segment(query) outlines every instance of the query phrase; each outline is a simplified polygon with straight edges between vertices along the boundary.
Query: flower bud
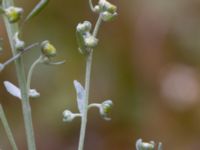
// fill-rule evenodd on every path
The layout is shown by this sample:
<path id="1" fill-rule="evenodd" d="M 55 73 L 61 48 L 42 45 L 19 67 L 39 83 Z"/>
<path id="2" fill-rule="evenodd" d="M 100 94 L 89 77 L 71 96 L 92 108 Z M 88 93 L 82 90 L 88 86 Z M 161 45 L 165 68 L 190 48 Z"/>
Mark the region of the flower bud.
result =
<path id="1" fill-rule="evenodd" d="M 100 0 L 99 2 L 100 10 L 103 11 L 107 11 L 111 13 L 115 13 L 117 11 L 117 7 L 109 2 L 105 0 Z"/>
<path id="2" fill-rule="evenodd" d="M 85 40 L 85 46 L 89 48 L 93 48 L 97 46 L 98 42 L 98 38 L 97 40 L 94 36 L 89 35 L 91 36 L 85 37 L 84 42 Z"/>
<path id="3" fill-rule="evenodd" d="M 111 21 L 116 18 L 117 14 L 118 13 L 113 13 L 113 14 L 107 11 L 103 12 L 101 14 L 103 21 Z"/>
<path id="4" fill-rule="evenodd" d="M 20 20 L 21 16 L 23 12 L 23 9 L 22 8 L 10 6 L 11 7 L 6 8 L 5 10 L 5 14 L 7 17 L 10 23 L 14 23 Z"/>
<path id="5" fill-rule="evenodd" d="M 43 41 L 41 45 L 42 49 L 41 49 L 43 54 L 48 57 L 54 57 L 55 56 L 57 52 L 55 47 L 48 41 Z"/>
<path id="6" fill-rule="evenodd" d="M 155 143 L 152 141 L 148 143 L 147 142 L 143 142 L 142 139 L 138 139 L 140 140 L 137 140 L 136 145 L 137 150 L 154 150 L 155 146 Z"/>
<path id="7" fill-rule="evenodd" d="M 15 48 L 18 50 L 22 50 L 24 47 L 25 46 L 25 42 L 19 39 L 19 33 L 18 32 L 16 33 L 15 34 L 13 39 L 15 44 Z"/>
<path id="8" fill-rule="evenodd" d="M 91 30 L 92 26 L 92 24 L 88 21 L 84 21 L 83 23 L 79 23 L 77 26 L 77 31 L 83 34 L 83 33 L 88 32 Z"/>
<path id="9" fill-rule="evenodd" d="M 63 122 L 71 122 L 74 118 L 82 116 L 79 114 L 75 114 L 68 110 L 65 110 L 63 113 Z"/>
<path id="10" fill-rule="evenodd" d="M 100 109 L 100 113 L 103 117 L 105 120 L 111 120 L 111 118 L 107 117 L 108 113 L 110 112 L 113 105 L 113 102 L 111 100 L 108 100 L 104 101 L 101 105 Z"/>
<path id="11" fill-rule="evenodd" d="M 100 6 L 98 5 L 97 4 L 94 8 L 94 12 L 97 13 L 101 12 L 100 11 Z"/>

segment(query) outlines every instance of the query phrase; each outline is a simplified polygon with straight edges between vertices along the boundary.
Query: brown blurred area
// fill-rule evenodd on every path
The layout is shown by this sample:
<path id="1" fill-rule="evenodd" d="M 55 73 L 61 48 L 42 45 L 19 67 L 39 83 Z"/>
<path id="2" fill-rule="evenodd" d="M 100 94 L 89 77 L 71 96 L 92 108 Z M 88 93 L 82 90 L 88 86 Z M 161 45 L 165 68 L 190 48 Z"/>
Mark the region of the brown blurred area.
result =
<path id="1" fill-rule="evenodd" d="M 87 128 L 85 146 L 85 150 L 134 150 L 136 139 L 141 138 L 145 141 L 153 140 L 156 142 L 163 141 L 164 149 L 177 150 L 198 150 L 200 146 L 200 26 L 200 0 L 122 0 L 112 0 L 118 7 L 119 16 L 115 21 L 103 24 L 98 35 L 100 42 L 94 53 L 91 84 L 90 102 L 101 102 L 107 99 L 112 99 L 114 103 L 112 114 L 112 120 L 109 122 L 104 121 L 100 116 L 97 110 L 92 109 L 89 114 L 89 120 Z M 87 0 L 81 1 L 65 0 L 51 0 L 49 4 L 41 14 L 31 20 L 24 26 L 23 33 L 23 37 L 27 45 L 36 42 L 48 39 L 57 47 L 58 51 L 57 60 L 67 59 L 65 65 L 54 67 L 42 65 L 38 66 L 34 72 L 32 83 L 32 88 L 36 88 L 41 94 L 40 98 L 31 101 L 34 127 L 37 145 L 38 150 L 72 150 L 77 149 L 79 134 L 80 120 L 78 119 L 70 123 L 62 123 L 62 110 L 69 109 L 77 113 L 76 98 L 75 91 L 73 85 L 73 80 L 77 80 L 84 84 L 85 62 L 84 57 L 78 52 L 75 35 L 75 28 L 78 23 L 88 19 L 95 24 L 97 16 L 90 11 Z M 3 81 L 7 80 L 17 84 L 14 64 L 10 64 L 4 71 L 0 73 L 0 101 L 4 108 L 18 145 L 20 150 L 26 150 L 26 142 L 20 101 L 8 94 L 3 86 Z M 9 58 L 11 54 L 4 25 L 2 19 L 0 21 L 0 35 L 4 40 L 3 44 L 4 50 L 0 57 L 0 62 L 3 62 Z M 36 48 L 24 55 L 25 66 L 27 71 L 32 62 L 39 56 L 40 50 Z M 25 12 L 24 17 L 31 10 L 38 1 L 33 1 L 17 0 L 15 5 L 23 7 Z M 0 148 L 3 150 L 9 150 L 11 149 L 4 131 L 2 125 L 0 125 Z"/>

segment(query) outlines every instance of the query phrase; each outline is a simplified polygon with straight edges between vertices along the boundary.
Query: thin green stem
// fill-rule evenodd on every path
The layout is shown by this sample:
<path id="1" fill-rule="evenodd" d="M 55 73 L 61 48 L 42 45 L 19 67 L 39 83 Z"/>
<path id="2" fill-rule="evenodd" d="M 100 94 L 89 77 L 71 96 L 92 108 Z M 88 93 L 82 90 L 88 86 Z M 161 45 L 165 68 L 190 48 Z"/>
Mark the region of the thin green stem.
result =
<path id="1" fill-rule="evenodd" d="M 33 71 L 36 66 L 36 65 L 40 63 L 43 57 L 41 54 L 38 59 L 32 64 L 29 70 L 27 80 L 27 92 L 31 91 L 30 90 L 31 79 L 32 77 Z"/>
<path id="2" fill-rule="evenodd" d="M 22 54 L 34 47 L 38 45 L 40 43 L 35 43 L 31 45 L 26 48 L 22 51 L 21 51 L 11 58 L 7 60 L 7 61 L 2 64 L 4 67 L 5 67 L 17 59 L 21 56 L 22 56 Z"/>
<path id="3" fill-rule="evenodd" d="M 30 105 L 29 98 L 27 90 L 26 75 L 25 75 L 23 59 L 24 58 L 20 57 L 15 61 L 15 64 L 17 76 L 18 81 L 21 92 L 22 98 L 22 108 L 24 120 L 25 126 L 26 135 L 28 146 L 28 150 L 36 150 L 36 148 L 34 134 L 32 122 L 31 106 Z M 4 20 L 7 32 L 13 55 L 14 57 L 17 53 L 18 55 L 18 52 L 15 47 L 15 45 L 13 39 L 14 36 L 19 30 L 18 24 L 16 23 L 11 24 L 4 15 Z M 12 0 L 4 0 L 3 2 L 3 6 L 4 8 L 8 8 L 10 6 L 14 6 L 14 1 Z"/>
<path id="4" fill-rule="evenodd" d="M 93 50 L 92 48 L 90 52 L 86 57 L 86 67 L 85 84 L 85 101 L 83 115 L 81 119 L 81 125 L 80 132 L 79 143 L 78 150 L 83 150 L 84 145 L 85 135 L 87 123 L 87 116 L 88 110 L 89 96 L 90 86 L 91 72 L 92 64 L 93 54 Z M 96 24 L 93 32 L 93 36 L 96 37 L 100 26 L 102 21 L 101 16 L 99 16 L 99 17 Z"/>
<path id="5" fill-rule="evenodd" d="M 2 122 L 4 128 L 6 132 L 8 138 L 13 150 L 18 150 L 17 146 L 15 141 L 11 130 L 9 126 L 8 122 L 6 118 L 6 116 L 3 109 L 2 105 L 0 103 L 0 118 Z"/>

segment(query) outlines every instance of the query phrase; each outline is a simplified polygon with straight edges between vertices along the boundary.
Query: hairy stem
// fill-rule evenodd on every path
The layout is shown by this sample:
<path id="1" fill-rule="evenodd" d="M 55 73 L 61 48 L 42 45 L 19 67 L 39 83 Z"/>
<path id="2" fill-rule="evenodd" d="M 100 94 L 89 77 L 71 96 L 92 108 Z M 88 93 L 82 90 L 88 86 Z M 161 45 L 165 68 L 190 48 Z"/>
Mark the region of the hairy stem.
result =
<path id="1" fill-rule="evenodd" d="M 12 132 L 10 128 L 4 112 L 2 105 L 0 103 L 0 118 L 2 122 L 4 128 L 6 132 L 8 138 L 13 150 L 18 150 L 16 143 L 13 136 Z"/>
<path id="2" fill-rule="evenodd" d="M 89 96 L 90 86 L 91 72 L 92 64 L 93 54 L 93 50 L 92 48 L 90 52 L 86 57 L 86 67 L 85 84 L 85 101 L 83 115 L 81 121 L 81 127 L 80 132 L 79 143 L 78 150 L 83 150 L 84 145 L 85 135 L 87 123 L 87 116 L 88 110 Z M 93 32 L 93 36 L 96 37 L 100 26 L 102 21 L 101 16 L 99 16 L 99 17 L 96 24 Z"/>
<path id="3" fill-rule="evenodd" d="M 15 62 L 15 64 L 17 76 L 18 81 L 21 92 L 22 98 L 22 107 L 24 120 L 25 126 L 26 135 L 28 146 L 28 150 L 36 150 L 34 135 L 32 121 L 31 108 L 27 91 L 27 86 L 25 73 L 24 68 L 23 58 L 21 57 L 19 57 Z M 7 18 L 4 15 L 4 20 L 7 32 L 13 55 L 14 57 L 17 53 L 18 55 L 18 52 L 15 47 L 13 39 L 15 33 L 19 31 L 19 28 L 17 23 L 12 24 L 8 22 Z M 14 1 L 12 0 L 4 0 L 3 2 L 3 6 L 4 8 L 8 8 L 10 6 L 14 6 Z"/>

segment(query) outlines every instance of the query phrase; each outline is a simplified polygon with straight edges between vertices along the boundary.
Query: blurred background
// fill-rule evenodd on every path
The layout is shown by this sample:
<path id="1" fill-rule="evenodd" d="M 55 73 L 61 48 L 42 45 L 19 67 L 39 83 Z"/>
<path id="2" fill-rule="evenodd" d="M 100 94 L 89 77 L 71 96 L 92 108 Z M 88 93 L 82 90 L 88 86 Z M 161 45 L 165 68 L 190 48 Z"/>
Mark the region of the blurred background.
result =
<path id="1" fill-rule="evenodd" d="M 85 146 L 86 150 L 135 150 L 135 142 L 139 137 L 146 141 L 154 140 L 156 142 L 163 141 L 164 149 L 177 150 L 198 150 L 200 146 L 200 26 L 200 0 L 122 0 L 112 0 L 111 2 L 117 5 L 119 15 L 116 21 L 102 24 L 98 37 L 100 41 L 94 53 L 91 84 L 90 98 L 90 102 L 101 102 L 107 99 L 113 99 L 114 105 L 111 115 L 113 119 L 109 122 L 104 121 L 100 116 L 98 110 L 92 109 L 89 114 L 89 120 L 87 128 Z M 73 150 L 77 149 L 79 136 L 80 120 L 77 119 L 70 123 L 66 123 L 62 122 L 62 113 L 65 109 L 69 109 L 74 112 L 78 111 L 76 104 L 76 94 L 73 85 L 73 80 L 77 80 L 84 84 L 85 66 L 85 59 L 78 51 L 76 41 L 75 32 L 75 28 L 78 23 L 88 19 L 95 24 L 97 16 L 90 11 L 87 0 L 51 0 L 49 4 L 42 13 L 28 22 L 23 29 L 23 37 L 27 45 L 36 42 L 48 39 L 55 45 L 58 50 L 58 54 L 55 60 L 61 60 L 66 59 L 66 63 L 60 67 L 42 65 L 38 66 L 34 72 L 32 83 L 32 88 L 36 88 L 41 94 L 41 97 L 35 100 L 31 100 L 33 120 L 37 145 L 38 150 Z M 20 150 L 26 150 L 26 141 L 25 137 L 21 105 L 18 99 L 8 94 L 3 85 L 3 81 L 7 80 L 17 85 L 16 75 L 15 71 L 14 64 L 10 64 L 4 71 L 0 73 L 0 101 L 4 108 L 18 145 Z M 11 54 L 4 25 L 1 18 L 0 35 L 4 39 L 3 44 L 4 50 L 0 56 L 0 63 L 11 57 Z M 40 55 L 40 50 L 36 48 L 24 54 L 25 67 L 26 71 L 37 57 Z M 24 17 L 34 7 L 38 0 L 16 0 L 16 6 L 24 7 Z M 0 124 L 0 148 L 3 150 L 10 150 L 11 148 L 2 126 Z"/>

